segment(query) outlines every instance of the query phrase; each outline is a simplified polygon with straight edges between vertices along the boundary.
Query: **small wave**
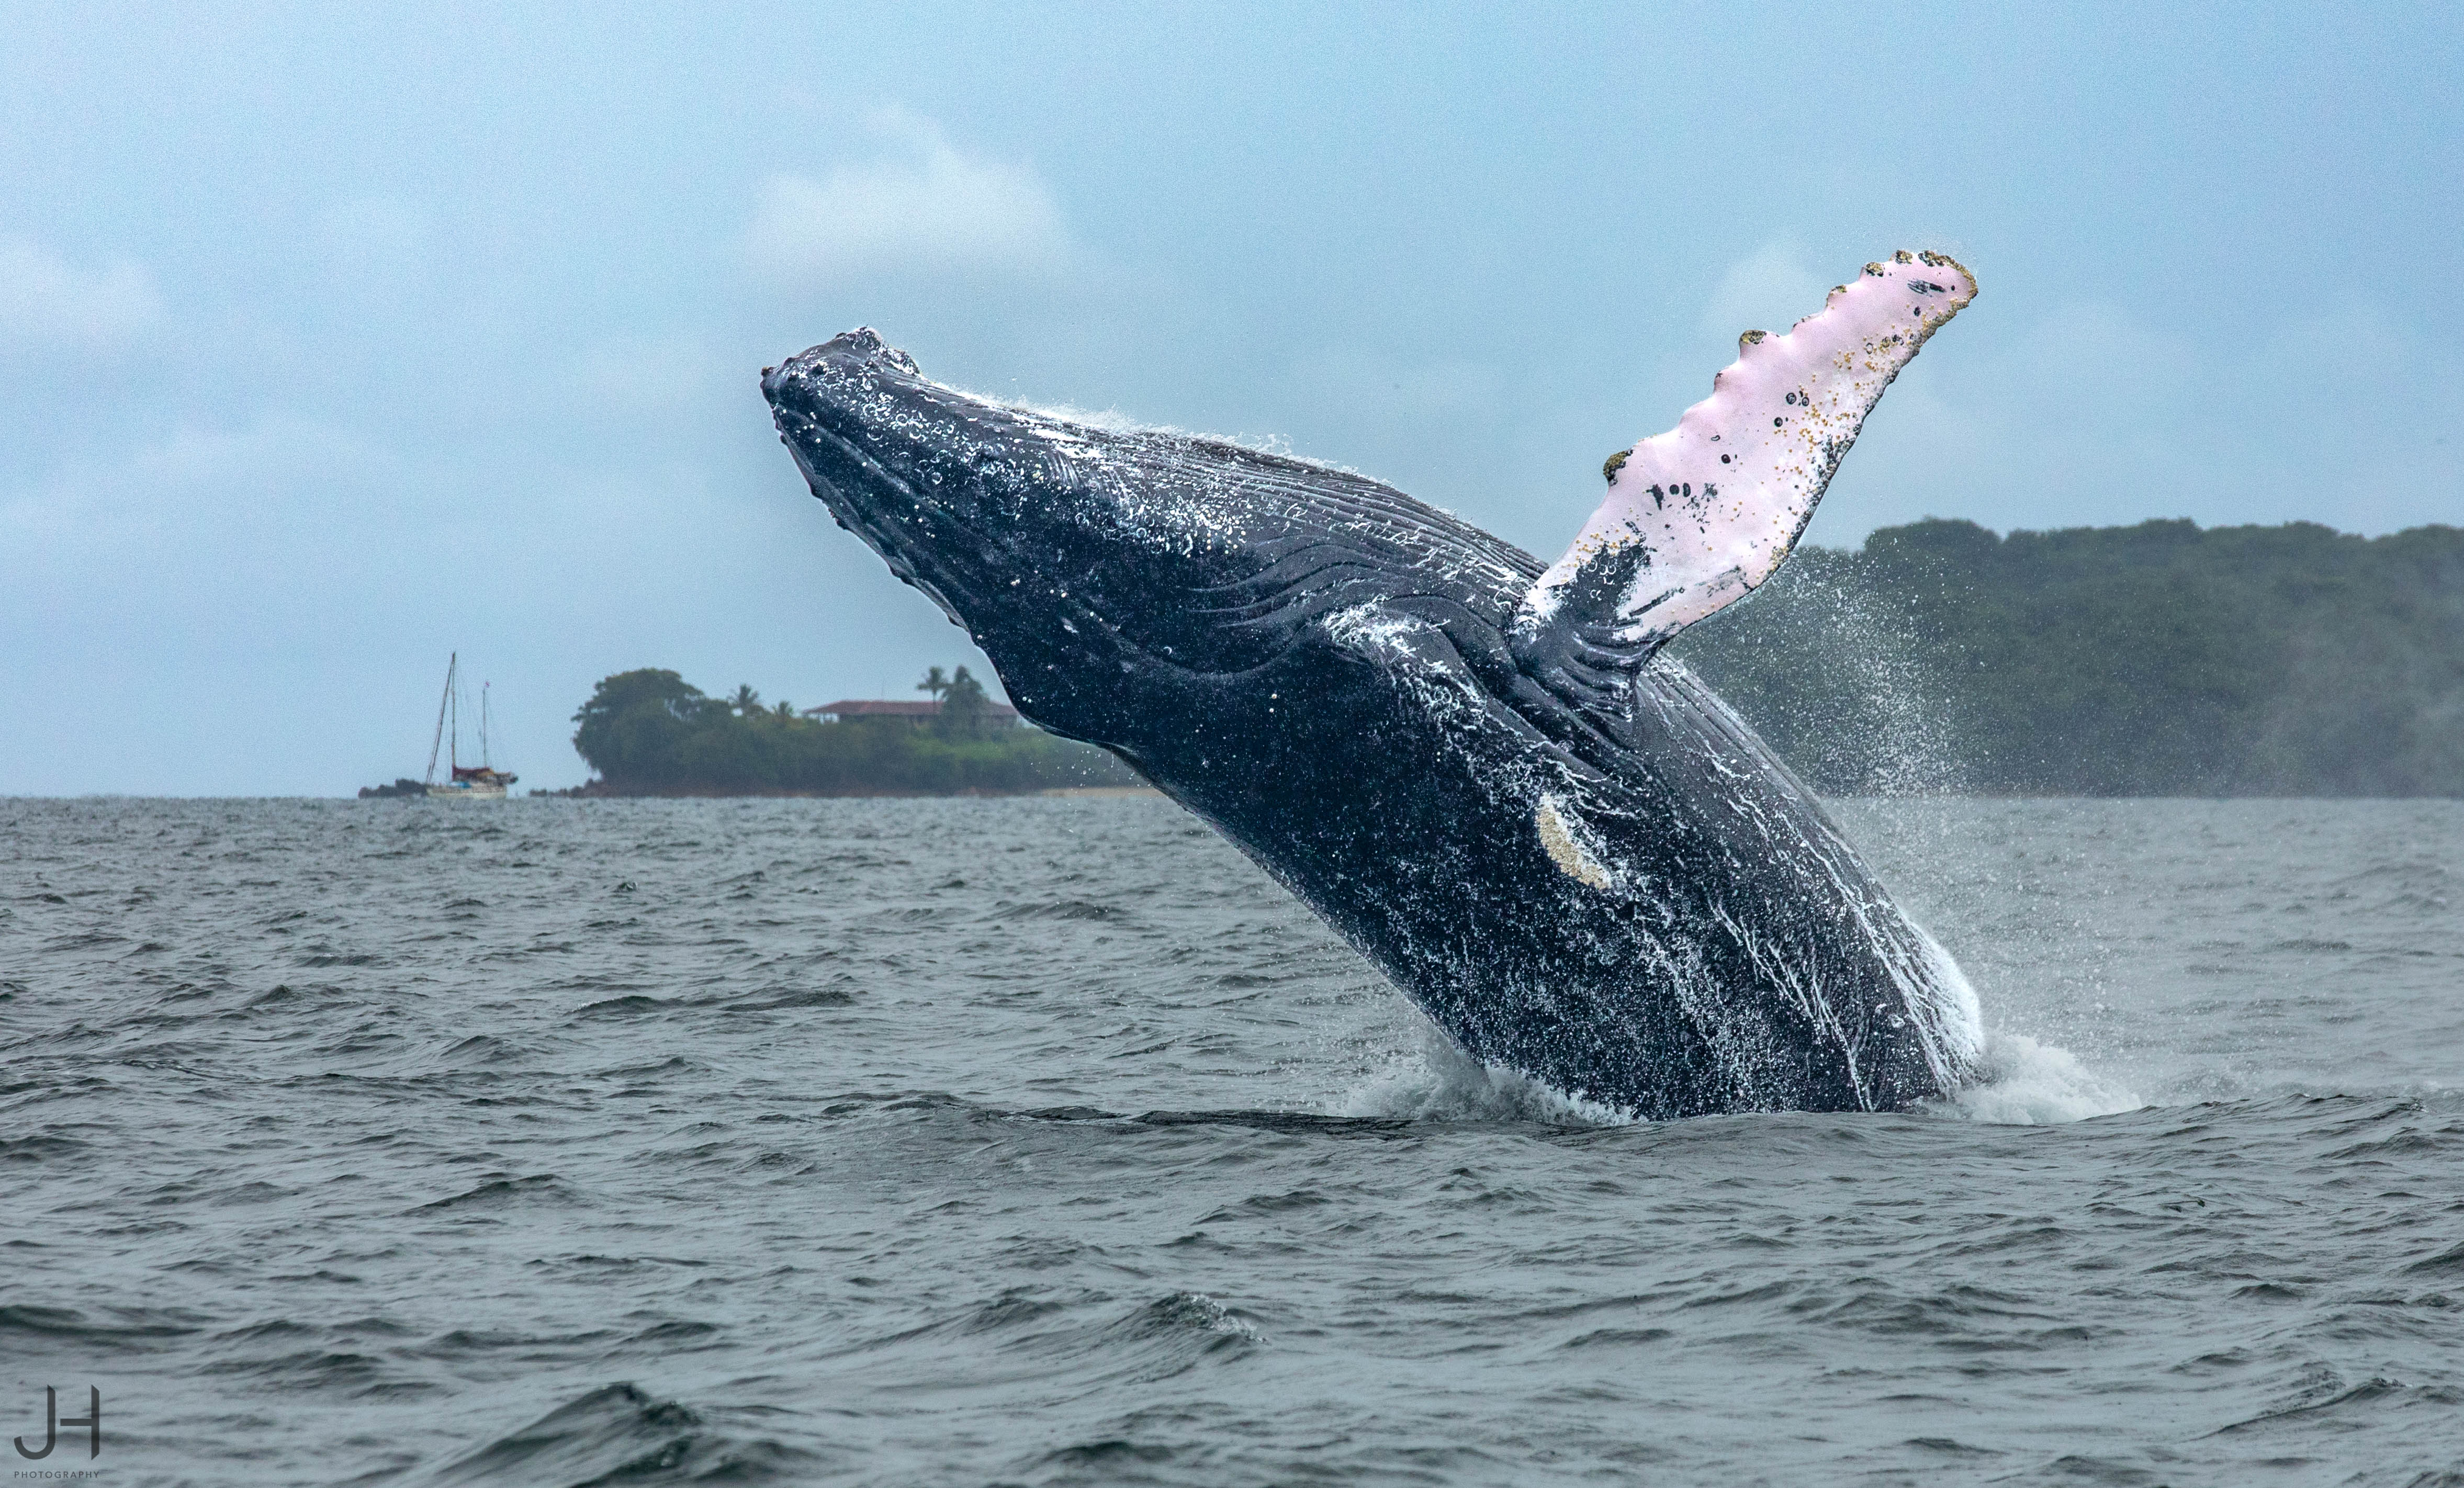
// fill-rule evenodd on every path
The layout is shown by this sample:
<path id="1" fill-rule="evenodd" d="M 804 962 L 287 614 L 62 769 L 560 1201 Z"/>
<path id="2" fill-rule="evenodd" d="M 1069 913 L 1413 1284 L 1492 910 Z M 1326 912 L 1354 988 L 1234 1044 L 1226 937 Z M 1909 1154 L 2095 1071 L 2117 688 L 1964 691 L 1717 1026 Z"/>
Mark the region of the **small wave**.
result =
<path id="1" fill-rule="evenodd" d="M 792 989 L 781 987 L 757 992 L 751 998 L 720 1004 L 724 1011 L 735 1012 L 779 1011 L 808 1007 L 831 1007 L 850 1005 L 855 999 L 851 993 L 835 989 Z"/>
<path id="2" fill-rule="evenodd" d="M 1119 907 L 1077 899 L 1064 899 L 1055 901 L 1017 903 L 1001 906 L 989 912 L 988 918 L 1002 921 L 1033 920 L 1101 921 L 1119 918 L 1124 912 Z"/>
<path id="3" fill-rule="evenodd" d="M 1262 1342 L 1262 1335 L 1252 1324 L 1214 1298 L 1201 1293 L 1177 1292 L 1149 1303 L 1113 1324 L 1116 1330 L 1130 1336 L 1166 1338 L 1187 1336 L 1229 1339 L 1250 1344 Z"/>
<path id="4" fill-rule="evenodd" d="M 1420 1048 L 1416 1054 L 1400 1057 L 1340 1098 L 1339 1114 L 1354 1117 L 1392 1118 L 1418 1121 L 1518 1121 L 1568 1127 L 1610 1127 L 1635 1124 L 1635 1113 L 1563 1092 L 1531 1075 L 1478 1062 L 1425 1021 L 1419 1025 Z"/>
<path id="5" fill-rule="evenodd" d="M 466 1038 L 445 1051 L 444 1058 L 486 1063 L 517 1061 L 531 1057 L 531 1051 L 505 1039 L 483 1034 Z M 277 991 L 289 991 L 278 987 Z"/>
<path id="6" fill-rule="evenodd" d="M 634 1018 L 658 1013 L 669 1005 L 658 998 L 636 994 L 595 1001 L 581 1008 L 572 1015 L 576 1018 L 599 1019 Z"/>
<path id="7" fill-rule="evenodd" d="M 1152 1111 L 1131 1119 L 1136 1125 L 1151 1127 L 1233 1127 L 1293 1134 L 1388 1137 L 1408 1135 L 1410 1121 L 1382 1117 L 1336 1116 L 1322 1113 L 1247 1109 L 1205 1111 Z"/>
<path id="8" fill-rule="evenodd" d="M 89 1149 L 91 1144 L 73 1138 L 41 1134 L 35 1134 L 20 1138 L 0 1138 L 0 1162 L 35 1162 L 75 1159 Z"/>
<path id="9" fill-rule="evenodd" d="M 568 1186 L 552 1174 L 536 1174 L 519 1178 L 499 1177 L 483 1183 L 466 1192 L 422 1205 L 417 1209 L 429 1211 L 474 1208 L 497 1208 L 517 1204 L 542 1203 L 573 1203 L 576 1197 Z"/>
<path id="10" fill-rule="evenodd" d="M 2458 1243 L 2428 1258 L 2414 1262 L 2405 1267 L 2406 1272 L 2415 1274 L 2447 1275 L 2464 1273 L 2464 1243 Z"/>
<path id="11" fill-rule="evenodd" d="M 163 1346 L 163 1342 L 202 1331 L 206 1316 L 184 1309 L 101 1308 L 89 1312 L 34 1304 L 0 1303 L 0 1339 L 9 1339 L 14 1347 L 30 1338 L 37 1346 L 67 1341 L 88 1348 L 103 1347 L 131 1351 Z"/>
<path id="12" fill-rule="evenodd" d="M 382 1381 L 385 1361 L 371 1355 L 345 1351 L 311 1348 L 283 1354 L 219 1361 L 201 1366 L 201 1372 L 209 1375 L 251 1375 L 277 1379 L 285 1383 L 305 1388 L 364 1388 Z"/>
<path id="13" fill-rule="evenodd" d="M 568 1402 L 526 1426 L 444 1465 L 432 1479 L 440 1483 L 755 1481 L 807 1477 L 825 1463 L 819 1454 L 768 1437 L 746 1437 L 714 1425 L 705 1415 L 675 1400 L 661 1400 L 626 1382 L 607 1386 Z"/>
<path id="14" fill-rule="evenodd" d="M 2069 1051 L 2020 1034 L 1989 1029 L 1980 1063 L 1981 1077 L 1947 1099 L 1928 1104 L 1928 1109 L 1983 1123 L 1997 1125 L 2054 1125 L 2138 1109 L 2146 1104 L 2132 1092 L 2086 1068 Z"/>

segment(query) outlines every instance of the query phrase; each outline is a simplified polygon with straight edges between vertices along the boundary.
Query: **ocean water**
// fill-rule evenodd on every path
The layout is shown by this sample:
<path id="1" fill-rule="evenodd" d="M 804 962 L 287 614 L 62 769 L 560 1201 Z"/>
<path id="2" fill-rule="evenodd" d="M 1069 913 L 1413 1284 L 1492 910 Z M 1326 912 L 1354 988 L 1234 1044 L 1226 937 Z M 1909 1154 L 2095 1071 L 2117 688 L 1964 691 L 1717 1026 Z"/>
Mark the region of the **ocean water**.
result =
<path id="1" fill-rule="evenodd" d="M 0 1463 L 123 1484 L 2464 1483 L 2464 803 L 1928 801 L 1843 805 L 1851 834 L 1981 990 L 1996 1077 L 1937 1110 L 1881 1116 L 1771 1114 L 1623 1126 L 1453 1057 L 1365 965 L 1232 849 L 1160 799 L 588 803 L 0 800 L 0 1435 L 41 1446 L 47 1385 L 74 1416 L 100 1390 L 104 1440 L 63 1426 L 51 1457 Z"/>

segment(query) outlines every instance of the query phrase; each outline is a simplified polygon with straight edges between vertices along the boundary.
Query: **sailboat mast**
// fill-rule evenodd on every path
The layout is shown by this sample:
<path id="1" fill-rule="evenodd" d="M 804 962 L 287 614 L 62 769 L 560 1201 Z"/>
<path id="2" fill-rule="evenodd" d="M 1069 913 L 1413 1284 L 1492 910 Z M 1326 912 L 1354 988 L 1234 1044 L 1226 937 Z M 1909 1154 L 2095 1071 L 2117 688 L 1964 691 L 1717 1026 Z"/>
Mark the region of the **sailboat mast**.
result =
<path id="1" fill-rule="evenodd" d="M 482 769 L 493 769 L 489 746 L 489 693 L 493 683 L 483 680 L 482 706 L 480 724 L 480 740 L 482 747 Z"/>
<path id="2" fill-rule="evenodd" d="M 454 663 L 449 673 L 449 696 L 451 700 L 452 719 L 451 759 L 451 766 L 458 777 L 458 745 L 459 739 L 458 717 L 458 685 L 453 679 L 458 667 L 458 651 L 454 656 Z"/>
<path id="3" fill-rule="evenodd" d="M 433 785 L 434 767 L 443 743 L 450 701 L 452 695 L 455 670 L 458 664 L 458 652 L 454 652 L 449 663 L 449 671 L 440 704 L 436 732 L 431 743 L 431 752 L 427 773 L 427 783 Z"/>

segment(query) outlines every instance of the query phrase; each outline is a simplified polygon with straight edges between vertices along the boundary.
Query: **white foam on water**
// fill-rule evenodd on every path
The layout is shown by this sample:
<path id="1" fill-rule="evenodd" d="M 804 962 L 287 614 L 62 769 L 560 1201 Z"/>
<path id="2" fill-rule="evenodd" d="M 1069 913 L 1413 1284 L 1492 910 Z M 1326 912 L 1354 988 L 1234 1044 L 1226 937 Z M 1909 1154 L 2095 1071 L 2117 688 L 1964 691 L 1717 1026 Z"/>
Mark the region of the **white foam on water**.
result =
<path id="1" fill-rule="evenodd" d="M 1926 1103 L 1925 1109 L 1940 1114 L 1994 1125 L 2055 1125 L 2138 1109 L 2146 1105 L 2137 1094 L 2086 1067 L 2069 1051 L 2021 1034 L 1988 1029 L 1977 1080 L 1943 1101 Z"/>
<path id="2" fill-rule="evenodd" d="M 1521 1121 L 1571 1127 L 1610 1127 L 1635 1124 L 1639 1119 L 1634 1113 L 1566 1093 L 1523 1073 L 1476 1061 L 1425 1021 L 1419 1026 L 1419 1051 L 1400 1055 L 1336 1101 L 1336 1115 L 1436 1121 Z"/>
<path id="3" fill-rule="evenodd" d="M 1418 1021 L 1415 1050 L 1395 1054 L 1385 1065 L 1332 1101 L 1331 1114 L 1366 1118 L 1469 1122 L 1520 1121 L 1570 1127 L 1612 1127 L 1637 1124 L 1642 1119 L 1634 1112 L 1566 1093 L 1534 1077 L 1472 1060 L 1431 1023 Z M 2134 1091 L 2084 1065 L 2068 1050 L 2013 1031 L 1986 1030 L 1975 1081 L 1947 1098 L 1919 1105 L 1926 1114 L 1991 1125 L 2057 1125 L 2144 1108 L 2148 1104 Z"/>

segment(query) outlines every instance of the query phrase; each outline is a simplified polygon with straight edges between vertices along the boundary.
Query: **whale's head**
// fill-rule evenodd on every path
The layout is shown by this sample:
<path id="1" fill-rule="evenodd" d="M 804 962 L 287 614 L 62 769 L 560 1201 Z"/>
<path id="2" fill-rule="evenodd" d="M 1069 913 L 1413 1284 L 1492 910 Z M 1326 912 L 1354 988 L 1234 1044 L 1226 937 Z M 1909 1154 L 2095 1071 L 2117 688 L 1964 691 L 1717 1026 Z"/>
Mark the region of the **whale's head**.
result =
<path id="1" fill-rule="evenodd" d="M 782 439 L 813 490 L 842 525 L 861 536 L 901 580 L 928 594 L 957 624 L 977 632 L 1031 556 L 1037 523 L 984 477 L 987 465 L 1020 443 L 999 407 L 923 379 L 913 360 L 866 327 L 840 336 L 763 372 L 762 386 Z"/>
<path id="2" fill-rule="evenodd" d="M 1155 713 L 1155 689 L 1249 671 L 1305 637 L 1312 621 L 1399 588 L 1424 594 L 1440 574 L 1468 571 L 1492 579 L 1496 603 L 1506 604 L 1537 566 L 1482 534 L 1362 477 L 1178 432 L 1108 427 L 978 398 L 924 378 L 913 360 L 869 330 L 852 330 L 765 372 L 762 385 L 781 433 L 815 493 L 903 580 L 932 597 L 992 658 L 1014 703 L 1045 727 L 1128 750 Z M 1476 550 L 1425 564 L 1438 548 Z"/>

